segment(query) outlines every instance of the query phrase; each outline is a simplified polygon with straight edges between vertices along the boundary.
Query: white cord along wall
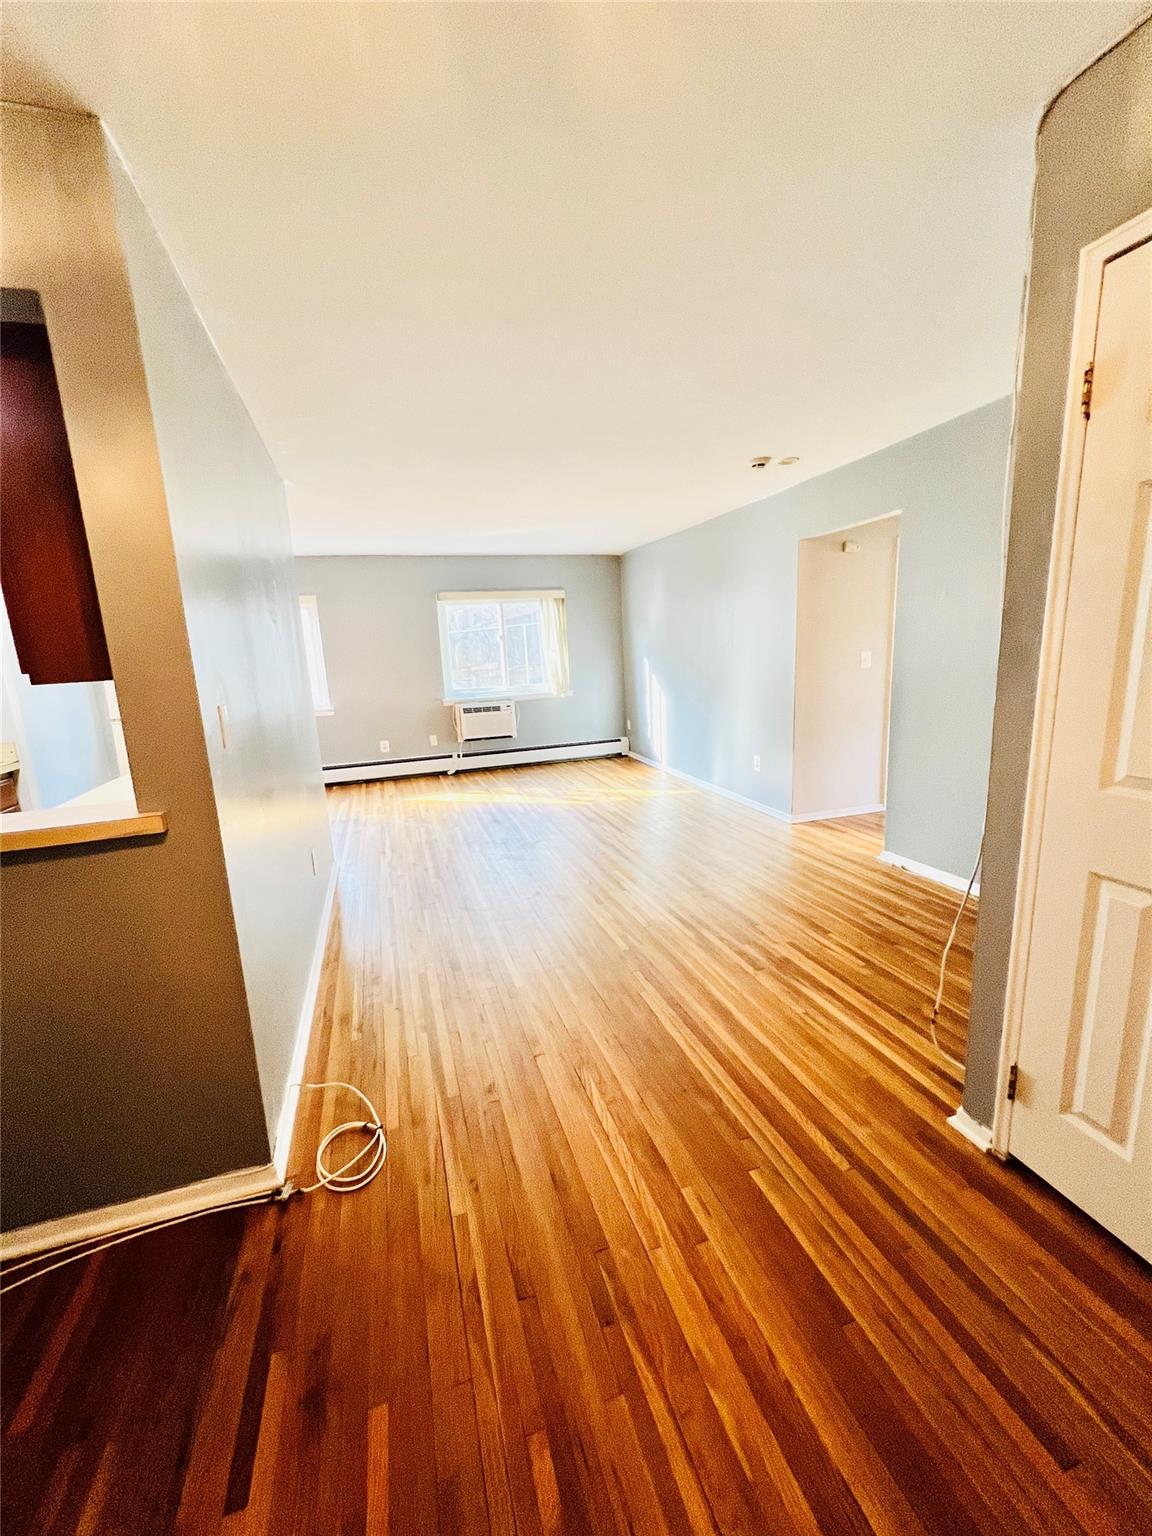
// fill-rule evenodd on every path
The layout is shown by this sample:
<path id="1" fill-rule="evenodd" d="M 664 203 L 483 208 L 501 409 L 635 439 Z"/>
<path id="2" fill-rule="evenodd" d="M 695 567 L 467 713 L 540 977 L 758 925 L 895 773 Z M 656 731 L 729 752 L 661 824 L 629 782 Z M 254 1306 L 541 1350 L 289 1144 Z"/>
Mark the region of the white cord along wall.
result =
<path id="1" fill-rule="evenodd" d="M 963 914 L 971 897 L 973 888 L 982 863 L 984 835 L 982 826 L 977 858 L 961 901 L 958 907 L 940 959 L 937 988 L 931 1013 L 929 1026 L 932 1043 L 939 1054 L 952 1065 L 961 1071 L 965 1071 L 965 1064 L 945 1050 L 940 1043 L 937 1028 L 939 1013 L 942 1005 L 948 960 Z"/>
<path id="2" fill-rule="evenodd" d="M 368 1110 L 368 1117 L 345 1121 L 327 1132 L 317 1148 L 315 1162 L 316 1182 L 300 1187 L 289 1180 L 280 1189 L 131 1228 L 101 1240 L 85 1239 L 41 1252 L 6 1266 L 0 1274 L 0 1296 L 62 1267 L 138 1237 L 205 1216 L 310 1194 L 321 1188 L 343 1194 L 364 1189 L 382 1169 L 387 1155 L 387 1143 L 381 1118 L 368 1096 L 353 1084 L 340 1081 L 306 1082 L 289 1086 L 312 1090 L 335 1088 L 353 1093 Z M 365 1134 L 368 1140 L 340 1167 L 330 1167 L 329 1152 L 339 1139 L 357 1133 Z"/>

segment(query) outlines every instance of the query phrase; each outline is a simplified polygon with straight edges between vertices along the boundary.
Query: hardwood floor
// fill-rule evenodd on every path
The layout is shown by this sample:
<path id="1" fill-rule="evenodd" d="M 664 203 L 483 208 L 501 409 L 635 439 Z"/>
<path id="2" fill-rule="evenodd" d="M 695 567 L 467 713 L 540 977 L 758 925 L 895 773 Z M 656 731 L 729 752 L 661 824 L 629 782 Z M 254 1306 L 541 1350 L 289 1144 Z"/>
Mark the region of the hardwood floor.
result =
<path id="1" fill-rule="evenodd" d="M 5 1533 L 307 1533 L 319 1536 L 601 1533 L 1125 1533 L 1152 1529 L 1152 1279 L 1148 1269 L 1024 1171 L 984 1157 L 945 1126 L 959 1086 L 924 1037 L 938 951 L 955 908 L 952 894 L 877 863 L 877 818 L 788 827 L 626 760 L 340 788 L 329 793 L 342 868 L 309 1075 L 352 1079 L 378 1100 L 391 1142 L 385 1171 L 367 1191 L 207 1218 L 120 1247 L 13 1293 L 4 1315 Z M 300 1117 L 293 1168 L 306 1172 L 321 1128 L 355 1111 L 338 1095 L 315 1095 Z M 972 923 L 963 926 L 951 988 L 964 1007 Z M 961 1019 L 947 1015 L 944 1043 L 961 1049 Z"/>

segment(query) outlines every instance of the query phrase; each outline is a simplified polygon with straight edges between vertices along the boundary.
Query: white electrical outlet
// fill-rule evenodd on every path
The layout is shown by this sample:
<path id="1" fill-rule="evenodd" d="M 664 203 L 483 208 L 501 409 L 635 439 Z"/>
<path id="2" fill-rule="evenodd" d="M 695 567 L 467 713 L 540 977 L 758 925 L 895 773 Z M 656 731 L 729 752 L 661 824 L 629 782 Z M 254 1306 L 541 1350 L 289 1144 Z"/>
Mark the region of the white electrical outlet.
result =
<path id="1" fill-rule="evenodd" d="M 386 739 L 381 739 L 379 742 L 379 750 L 381 754 L 386 754 L 390 753 L 390 742 Z"/>
<path id="2" fill-rule="evenodd" d="M 754 771 L 759 772 L 761 771 L 761 757 L 758 755 L 754 755 L 752 760 Z"/>
<path id="3" fill-rule="evenodd" d="M 429 744 L 434 747 L 438 746 L 438 736 L 435 734 L 429 734 Z"/>
<path id="4" fill-rule="evenodd" d="M 870 669 L 872 665 L 872 650 L 862 650 L 860 654 L 860 667 L 865 670 Z"/>
<path id="5" fill-rule="evenodd" d="M 313 847 L 309 849 L 312 872 L 314 876 L 318 875 L 318 862 L 315 848 Z"/>
<path id="6" fill-rule="evenodd" d="M 631 726 L 631 721 L 629 718 L 626 722 L 626 731 L 631 732 L 632 727 Z"/>

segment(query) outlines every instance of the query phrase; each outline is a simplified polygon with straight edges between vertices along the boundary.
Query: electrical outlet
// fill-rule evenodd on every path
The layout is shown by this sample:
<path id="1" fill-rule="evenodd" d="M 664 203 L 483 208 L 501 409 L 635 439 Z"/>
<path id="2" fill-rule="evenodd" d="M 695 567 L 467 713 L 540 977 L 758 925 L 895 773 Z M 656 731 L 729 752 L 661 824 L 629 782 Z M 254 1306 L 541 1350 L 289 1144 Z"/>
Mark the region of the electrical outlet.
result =
<path id="1" fill-rule="evenodd" d="M 630 733 L 632 728 L 630 718 L 626 722 L 626 731 Z"/>
<path id="2" fill-rule="evenodd" d="M 386 739 L 381 739 L 379 742 L 379 750 L 382 755 L 390 753 L 390 742 Z"/>
<path id="3" fill-rule="evenodd" d="M 429 744 L 434 747 L 438 746 L 438 736 L 435 734 L 429 734 Z"/>
<path id="4" fill-rule="evenodd" d="M 753 768 L 755 772 L 761 772 L 761 757 L 758 755 L 754 755 L 752 760 L 753 764 Z"/>
<path id="5" fill-rule="evenodd" d="M 227 751 L 230 747 L 228 709 L 224 703 L 218 703 L 216 709 L 221 749 Z"/>
<path id="6" fill-rule="evenodd" d="M 314 876 L 318 876 L 318 864 L 316 851 L 314 847 L 309 849 L 312 872 Z"/>
<path id="7" fill-rule="evenodd" d="M 872 650 L 862 650 L 860 654 L 860 667 L 865 670 L 870 669 L 872 665 Z"/>

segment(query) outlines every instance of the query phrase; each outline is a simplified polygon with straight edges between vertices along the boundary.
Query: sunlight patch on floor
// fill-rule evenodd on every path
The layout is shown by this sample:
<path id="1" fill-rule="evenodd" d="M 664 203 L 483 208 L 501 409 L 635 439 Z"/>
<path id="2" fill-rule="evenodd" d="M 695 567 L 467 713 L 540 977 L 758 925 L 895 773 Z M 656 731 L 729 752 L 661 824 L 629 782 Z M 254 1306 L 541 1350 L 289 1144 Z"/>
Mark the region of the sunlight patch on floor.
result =
<path id="1" fill-rule="evenodd" d="M 696 789 L 662 788 L 650 789 L 622 789 L 562 794 L 543 790 L 535 791 L 502 792 L 481 790 L 416 794 L 404 795 L 406 803 L 442 804 L 446 803 L 553 804 L 596 804 L 608 801 L 636 800 L 696 794 Z"/>

